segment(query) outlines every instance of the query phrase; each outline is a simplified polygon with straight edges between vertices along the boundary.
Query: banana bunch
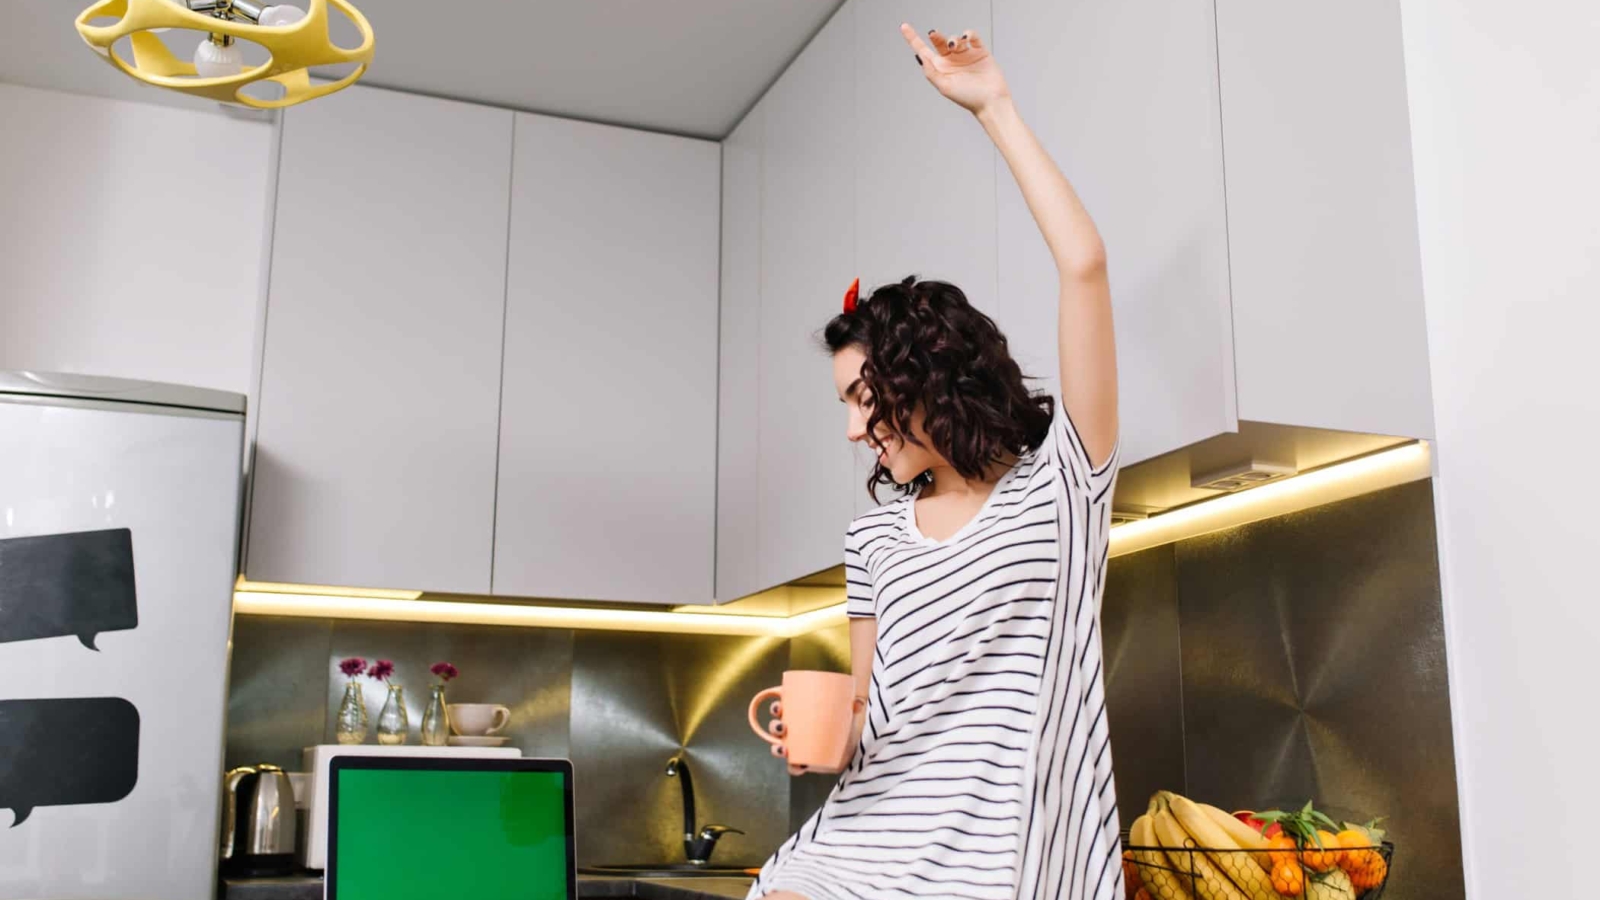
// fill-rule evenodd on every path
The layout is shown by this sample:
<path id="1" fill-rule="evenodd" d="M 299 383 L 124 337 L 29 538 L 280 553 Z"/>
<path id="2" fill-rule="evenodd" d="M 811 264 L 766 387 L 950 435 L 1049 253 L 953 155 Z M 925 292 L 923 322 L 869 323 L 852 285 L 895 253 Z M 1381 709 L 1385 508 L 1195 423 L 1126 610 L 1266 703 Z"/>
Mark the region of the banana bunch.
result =
<path id="1" fill-rule="evenodd" d="M 1314 900 L 1356 900 L 1350 879 L 1336 867 L 1331 874 L 1288 884 L 1274 882 L 1275 859 L 1264 836 L 1225 811 L 1163 790 L 1152 797 L 1148 810 L 1134 822 L 1129 835 L 1132 856 L 1142 884 L 1152 900 L 1281 900 L 1284 895 Z"/>

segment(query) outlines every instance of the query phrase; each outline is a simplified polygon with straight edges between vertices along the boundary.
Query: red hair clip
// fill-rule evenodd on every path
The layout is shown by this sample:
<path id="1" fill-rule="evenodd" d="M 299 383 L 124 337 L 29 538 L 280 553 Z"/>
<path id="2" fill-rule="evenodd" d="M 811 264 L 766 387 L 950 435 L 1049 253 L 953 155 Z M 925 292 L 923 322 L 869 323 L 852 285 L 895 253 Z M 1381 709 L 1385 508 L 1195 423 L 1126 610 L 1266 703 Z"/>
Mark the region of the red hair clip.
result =
<path id="1" fill-rule="evenodd" d="M 858 301 L 860 284 L 859 277 L 853 281 L 851 285 L 844 295 L 843 304 L 843 311 L 847 314 L 852 313 L 856 310 Z"/>

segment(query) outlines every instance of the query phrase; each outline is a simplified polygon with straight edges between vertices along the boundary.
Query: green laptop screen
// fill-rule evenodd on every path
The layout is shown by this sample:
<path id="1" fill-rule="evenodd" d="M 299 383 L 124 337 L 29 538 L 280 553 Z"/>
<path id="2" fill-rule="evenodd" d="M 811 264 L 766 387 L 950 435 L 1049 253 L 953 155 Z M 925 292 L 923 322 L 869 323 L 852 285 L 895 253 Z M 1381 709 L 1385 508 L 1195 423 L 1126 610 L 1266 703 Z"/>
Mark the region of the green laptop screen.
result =
<path id="1" fill-rule="evenodd" d="M 332 865 L 337 900 L 435 900 L 452 897 L 493 900 L 565 900 L 568 896 L 565 775 L 559 772 L 390 769 L 344 769 L 338 772 L 337 832 Z"/>

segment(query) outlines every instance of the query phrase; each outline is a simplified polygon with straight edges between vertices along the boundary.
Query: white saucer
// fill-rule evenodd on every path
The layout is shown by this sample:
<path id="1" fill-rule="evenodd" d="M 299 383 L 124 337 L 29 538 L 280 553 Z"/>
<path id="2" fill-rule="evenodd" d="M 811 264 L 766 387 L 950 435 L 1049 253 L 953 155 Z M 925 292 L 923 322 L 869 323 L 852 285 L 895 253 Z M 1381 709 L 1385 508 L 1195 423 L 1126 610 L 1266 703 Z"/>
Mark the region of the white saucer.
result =
<path id="1" fill-rule="evenodd" d="M 504 745 L 509 740 L 509 736 L 469 736 L 451 735 L 449 739 L 449 745 L 454 746 L 481 747 L 498 747 Z"/>

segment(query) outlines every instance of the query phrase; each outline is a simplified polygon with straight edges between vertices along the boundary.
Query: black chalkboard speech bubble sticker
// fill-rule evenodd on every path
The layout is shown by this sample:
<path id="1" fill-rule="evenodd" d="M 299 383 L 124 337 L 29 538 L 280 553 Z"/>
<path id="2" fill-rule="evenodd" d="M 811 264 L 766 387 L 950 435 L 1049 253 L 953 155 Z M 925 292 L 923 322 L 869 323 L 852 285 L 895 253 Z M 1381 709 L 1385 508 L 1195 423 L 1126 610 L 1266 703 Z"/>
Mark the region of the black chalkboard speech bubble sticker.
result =
<path id="1" fill-rule="evenodd" d="M 74 635 L 88 649 L 96 651 L 95 640 L 100 632 L 135 629 L 138 623 L 131 532 L 127 529 L 47 535 L 0 540 L 0 643 Z"/>
<path id="2" fill-rule="evenodd" d="M 140 717 L 132 703 L 120 698 L 65 698 L 57 699 L 0 700 L 0 807 L 13 811 L 12 828 L 22 824 L 36 807 L 114 803 L 126 797 L 135 787 L 138 772 Z"/>

